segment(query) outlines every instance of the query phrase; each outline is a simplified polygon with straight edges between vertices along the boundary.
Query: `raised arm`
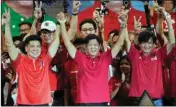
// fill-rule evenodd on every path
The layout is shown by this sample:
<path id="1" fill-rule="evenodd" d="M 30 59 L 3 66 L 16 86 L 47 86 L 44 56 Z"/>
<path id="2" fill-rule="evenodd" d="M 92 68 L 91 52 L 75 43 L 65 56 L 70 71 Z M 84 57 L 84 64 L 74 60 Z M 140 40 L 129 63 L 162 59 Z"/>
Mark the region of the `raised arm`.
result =
<path id="1" fill-rule="evenodd" d="M 10 27 L 10 9 L 7 10 L 5 7 L 5 13 L 3 14 L 2 19 L 5 24 L 5 40 L 9 55 L 12 60 L 16 60 L 18 55 L 18 51 L 14 44 L 13 43 L 11 32 Z"/>
<path id="2" fill-rule="evenodd" d="M 60 25 L 57 24 L 56 29 L 56 30 L 53 36 L 54 36 L 54 41 L 50 44 L 49 49 L 48 51 L 51 57 L 54 57 L 58 49 L 60 42 Z M 58 17 L 56 16 L 57 21 L 58 19 Z"/>
<path id="3" fill-rule="evenodd" d="M 93 20 L 96 22 L 98 29 L 99 34 L 97 35 L 100 35 L 101 40 L 102 38 L 103 44 L 102 43 L 103 46 L 103 50 L 106 51 L 107 49 L 107 44 L 104 38 L 104 16 L 100 15 L 100 11 L 99 13 L 100 8 L 96 8 L 94 12 L 93 13 Z"/>
<path id="4" fill-rule="evenodd" d="M 167 54 L 169 54 L 170 53 L 172 49 L 175 44 L 175 37 L 174 30 L 172 24 L 173 24 L 172 21 L 170 14 L 168 13 L 164 10 L 162 10 L 162 12 L 167 23 L 168 27 L 168 31 L 169 41 L 167 45 Z"/>
<path id="5" fill-rule="evenodd" d="M 35 7 L 36 5 L 34 12 L 33 11 L 34 20 L 32 24 L 32 26 L 28 34 L 27 33 L 23 39 L 24 42 L 26 38 L 31 35 L 36 35 L 37 33 L 36 29 L 36 25 L 41 17 L 42 17 L 42 10 L 41 9 L 42 5 L 42 1 L 41 0 L 39 5 L 37 1 L 35 1 Z"/>
<path id="6" fill-rule="evenodd" d="M 158 13 L 158 17 L 156 25 L 156 32 L 160 34 L 161 37 L 164 41 L 164 47 L 168 42 L 168 40 L 164 34 L 163 29 L 163 19 L 164 19 L 162 14 L 161 13 L 161 12 L 158 11 L 160 11 L 162 11 L 160 10 L 165 8 L 161 7 L 158 7 L 158 9 L 156 9 L 158 12 L 157 13 Z"/>
<path id="7" fill-rule="evenodd" d="M 124 7 L 122 7 L 121 12 L 119 14 L 119 20 L 121 28 L 120 35 L 118 40 L 112 48 L 111 53 L 112 53 L 112 57 L 115 58 L 118 53 L 121 49 L 124 43 L 125 35 L 128 35 L 127 28 L 127 24 L 128 14 L 129 10 L 124 10 Z"/>
<path id="8" fill-rule="evenodd" d="M 71 43 L 69 38 L 67 34 L 65 25 L 66 19 L 63 13 L 62 12 L 57 15 L 59 20 L 58 20 L 60 24 L 61 28 L 61 33 L 63 40 L 68 52 L 72 59 L 73 58 L 74 60 L 76 52 L 77 51 L 75 46 Z"/>
<path id="9" fill-rule="evenodd" d="M 72 15 L 70 25 L 70 27 L 68 31 L 68 35 L 70 40 L 73 40 L 75 37 L 75 35 L 77 31 L 78 17 L 78 11 L 81 4 L 81 2 L 79 1 L 74 0 L 73 2 Z"/>

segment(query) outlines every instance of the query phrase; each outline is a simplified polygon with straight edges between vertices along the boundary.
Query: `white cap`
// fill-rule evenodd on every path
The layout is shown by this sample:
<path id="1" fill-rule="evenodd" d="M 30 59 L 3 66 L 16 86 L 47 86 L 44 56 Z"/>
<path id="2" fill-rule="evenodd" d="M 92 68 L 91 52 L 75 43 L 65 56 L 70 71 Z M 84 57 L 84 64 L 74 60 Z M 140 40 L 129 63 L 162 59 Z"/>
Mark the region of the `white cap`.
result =
<path id="1" fill-rule="evenodd" d="M 44 21 L 41 25 L 41 30 L 45 29 L 51 31 L 55 31 L 56 29 L 56 24 L 54 22 L 50 21 Z"/>

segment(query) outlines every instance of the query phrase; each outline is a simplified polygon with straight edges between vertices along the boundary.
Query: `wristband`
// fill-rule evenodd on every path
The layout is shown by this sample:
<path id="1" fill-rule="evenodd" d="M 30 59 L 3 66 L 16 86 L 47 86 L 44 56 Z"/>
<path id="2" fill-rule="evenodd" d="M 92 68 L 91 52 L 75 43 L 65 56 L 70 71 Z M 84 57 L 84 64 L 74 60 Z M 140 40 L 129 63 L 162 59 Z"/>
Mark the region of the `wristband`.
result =
<path id="1" fill-rule="evenodd" d="M 73 17 L 74 16 L 78 15 L 78 13 L 72 13 Z"/>

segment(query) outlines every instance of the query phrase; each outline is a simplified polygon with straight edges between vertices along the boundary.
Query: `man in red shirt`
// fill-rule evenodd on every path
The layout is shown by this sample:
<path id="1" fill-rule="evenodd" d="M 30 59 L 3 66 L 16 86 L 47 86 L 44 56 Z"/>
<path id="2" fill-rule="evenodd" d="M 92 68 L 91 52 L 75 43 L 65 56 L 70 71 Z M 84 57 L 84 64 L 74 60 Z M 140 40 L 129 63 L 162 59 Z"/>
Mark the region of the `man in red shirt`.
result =
<path id="1" fill-rule="evenodd" d="M 27 37 L 24 43 L 25 47 L 26 55 L 24 55 L 18 52 L 18 51 L 13 43 L 10 30 L 10 8 L 8 11 L 6 10 L 4 15 L 2 19 L 5 23 L 6 24 L 5 33 L 6 44 L 7 46 L 9 55 L 13 63 L 14 68 L 17 73 L 19 78 L 18 81 L 18 87 L 17 104 L 25 106 L 26 105 L 47 105 L 51 102 L 50 87 L 49 85 L 48 87 L 49 81 L 48 70 L 51 59 L 53 58 L 57 51 L 59 44 L 59 39 L 58 34 L 59 30 L 59 26 L 57 26 L 57 29 L 55 35 L 55 39 L 51 44 L 49 48 L 48 53 L 44 54 L 41 53 L 41 39 L 39 36 L 33 35 Z M 50 22 L 44 26 L 49 26 Z"/>
<path id="2" fill-rule="evenodd" d="M 125 15 L 122 15 L 121 19 L 121 31 L 120 36 L 118 41 L 111 50 L 106 50 L 108 51 L 100 53 L 100 38 L 94 34 L 89 34 L 85 39 L 86 49 L 87 53 L 85 54 L 82 53 L 78 50 L 76 48 L 70 41 L 68 37 L 67 37 L 65 25 L 66 20 L 63 13 L 61 13 L 59 23 L 60 21 L 61 27 L 62 37 L 69 54 L 73 60 L 77 63 L 80 68 L 79 72 L 78 73 L 78 86 L 76 102 L 79 105 L 86 105 L 90 106 L 101 105 L 107 105 L 108 102 L 110 102 L 110 98 L 108 86 L 108 70 L 109 66 L 111 63 L 113 58 L 117 55 L 121 48 L 123 44 L 124 40 L 123 32 L 126 31 L 126 23 L 127 21 Z"/>
<path id="3" fill-rule="evenodd" d="M 163 62 L 166 57 L 166 56 L 172 49 L 172 44 L 175 44 L 175 40 L 174 33 L 170 16 L 164 16 L 168 24 L 169 30 L 169 35 L 170 43 L 167 44 L 166 47 L 164 47 L 158 50 L 153 51 L 155 40 L 156 42 L 156 38 L 155 36 L 152 32 L 148 31 L 144 31 L 140 33 L 138 38 L 139 44 L 141 51 L 139 51 L 133 46 L 129 40 L 128 35 L 126 35 L 125 41 L 127 42 L 126 47 L 127 47 L 128 57 L 132 64 L 132 75 L 131 86 L 129 94 L 130 97 L 135 97 L 133 98 L 137 99 L 141 96 L 145 89 L 147 91 L 153 100 L 155 105 L 159 106 L 163 105 L 162 100 L 163 95 L 164 93 L 163 89 L 162 74 L 162 66 Z M 164 11 L 161 12 L 164 13 Z"/>

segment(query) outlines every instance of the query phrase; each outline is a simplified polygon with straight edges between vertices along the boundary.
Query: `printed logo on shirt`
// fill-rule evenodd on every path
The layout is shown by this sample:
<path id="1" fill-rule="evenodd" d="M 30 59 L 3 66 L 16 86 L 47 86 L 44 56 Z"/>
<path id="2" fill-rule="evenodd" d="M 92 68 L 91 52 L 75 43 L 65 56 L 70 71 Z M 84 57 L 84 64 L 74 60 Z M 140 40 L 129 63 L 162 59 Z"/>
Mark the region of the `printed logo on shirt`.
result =
<path id="1" fill-rule="evenodd" d="M 40 70 L 41 69 L 42 69 L 44 65 L 43 61 L 39 61 Z"/>

